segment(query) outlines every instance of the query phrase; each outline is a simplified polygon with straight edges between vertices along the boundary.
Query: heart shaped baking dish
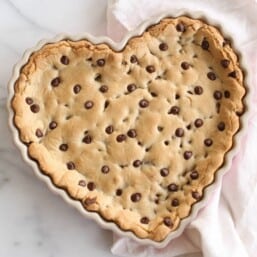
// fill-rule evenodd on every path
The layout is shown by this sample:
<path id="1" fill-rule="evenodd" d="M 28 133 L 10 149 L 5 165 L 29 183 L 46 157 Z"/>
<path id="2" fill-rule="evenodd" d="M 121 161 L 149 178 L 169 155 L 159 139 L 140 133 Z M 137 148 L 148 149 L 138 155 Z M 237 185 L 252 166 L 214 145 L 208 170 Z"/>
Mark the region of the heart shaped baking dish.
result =
<path id="1" fill-rule="evenodd" d="M 180 235 L 187 225 L 195 218 L 198 211 L 203 207 L 221 179 L 230 166 L 232 157 L 236 154 L 241 136 L 246 129 L 247 121 L 249 90 L 246 85 L 248 77 L 242 59 L 242 55 L 217 23 L 199 14 L 190 15 L 183 11 L 177 15 L 165 14 L 146 22 L 119 43 L 115 43 L 106 37 L 96 38 L 87 34 L 76 36 L 60 35 L 51 40 L 43 40 L 35 47 L 27 51 L 22 59 L 15 67 L 9 86 L 8 108 L 10 113 L 9 120 L 15 143 L 20 150 L 24 159 L 33 169 L 38 177 L 46 182 L 51 190 L 59 194 L 71 205 L 75 207 L 86 217 L 92 218 L 102 226 L 122 235 L 131 237 L 140 243 L 162 248 L 172 239 Z"/>

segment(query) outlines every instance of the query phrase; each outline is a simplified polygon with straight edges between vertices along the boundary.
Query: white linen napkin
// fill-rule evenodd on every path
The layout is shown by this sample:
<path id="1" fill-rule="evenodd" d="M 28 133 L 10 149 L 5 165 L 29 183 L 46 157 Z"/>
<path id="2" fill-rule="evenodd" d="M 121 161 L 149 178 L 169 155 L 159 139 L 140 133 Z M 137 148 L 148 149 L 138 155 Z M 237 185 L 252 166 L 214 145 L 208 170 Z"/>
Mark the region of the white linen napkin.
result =
<path id="1" fill-rule="evenodd" d="M 108 20 L 108 27 L 107 31 L 110 37 L 117 41 L 121 40 L 126 32 L 132 30 L 143 21 L 152 16 L 171 10 L 187 9 L 193 11 L 202 11 L 208 16 L 220 21 L 226 30 L 230 32 L 242 50 L 252 76 L 250 89 L 253 93 L 250 112 L 251 116 L 247 133 L 243 139 L 240 151 L 234 159 L 231 169 L 225 176 L 222 184 L 216 190 L 206 207 L 200 211 L 196 219 L 187 227 L 182 235 L 172 241 L 163 249 L 156 249 L 150 246 L 143 246 L 132 240 L 115 235 L 112 248 L 112 253 L 119 256 L 148 257 L 196 257 L 200 256 L 209 257 L 257 257 L 257 251 L 257 157 L 257 53 L 257 5 L 255 0 L 219 0 L 196 0 L 192 1 L 188 0 L 173 1 L 167 0 L 158 1 L 154 0 L 109 0 L 107 16 Z"/>

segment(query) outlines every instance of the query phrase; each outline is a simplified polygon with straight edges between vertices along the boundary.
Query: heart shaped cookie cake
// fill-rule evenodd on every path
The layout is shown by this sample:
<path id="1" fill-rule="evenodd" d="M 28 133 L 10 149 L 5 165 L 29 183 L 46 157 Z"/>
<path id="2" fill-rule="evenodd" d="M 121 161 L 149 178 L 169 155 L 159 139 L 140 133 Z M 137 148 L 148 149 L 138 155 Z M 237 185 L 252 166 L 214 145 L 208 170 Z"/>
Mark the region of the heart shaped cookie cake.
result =
<path id="1" fill-rule="evenodd" d="M 37 163 L 42 173 L 48 175 L 56 187 L 66 190 L 72 199 L 80 201 L 86 212 L 97 212 L 106 222 L 114 222 L 121 230 L 131 231 L 139 238 L 146 238 L 156 241 L 162 241 L 173 231 L 177 230 L 182 219 L 190 215 L 193 204 L 203 199 L 205 187 L 213 183 L 215 175 L 224 163 L 226 154 L 233 146 L 233 139 L 240 126 L 240 116 L 243 112 L 244 105 L 242 100 L 245 94 L 244 78 L 237 56 L 228 41 L 224 39 L 218 29 L 202 21 L 182 16 L 177 18 L 164 18 L 157 24 L 150 27 L 141 35 L 130 39 L 122 50 L 116 51 L 106 44 L 94 44 L 86 39 L 77 41 L 65 40 L 46 44 L 40 49 L 31 54 L 26 64 L 21 68 L 19 76 L 15 83 L 13 97 L 11 103 L 14 114 L 13 122 L 19 132 L 20 140 L 26 145 L 28 156 Z"/>

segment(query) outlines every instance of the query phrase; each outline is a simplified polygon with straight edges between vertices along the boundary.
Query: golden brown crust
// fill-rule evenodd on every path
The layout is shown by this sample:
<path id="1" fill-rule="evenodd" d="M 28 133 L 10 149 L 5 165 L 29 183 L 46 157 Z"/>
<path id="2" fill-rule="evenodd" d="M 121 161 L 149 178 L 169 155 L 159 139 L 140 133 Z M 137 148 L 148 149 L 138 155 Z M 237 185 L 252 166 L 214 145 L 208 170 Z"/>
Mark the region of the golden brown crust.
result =
<path id="1" fill-rule="evenodd" d="M 121 229 L 133 231 L 137 237 L 161 241 L 172 231 L 177 229 L 181 220 L 189 215 L 193 204 L 201 198 L 205 187 L 213 182 L 215 172 L 223 165 L 225 153 L 232 147 L 234 135 L 239 128 L 239 114 L 243 111 L 242 99 L 245 93 L 242 73 L 236 55 L 229 44 L 224 44 L 224 39 L 217 29 L 202 22 L 185 17 L 163 19 L 160 23 L 151 27 L 141 36 L 132 38 L 121 52 L 115 52 L 106 44 L 94 45 L 86 40 L 74 42 L 68 40 L 46 45 L 31 55 L 28 62 L 22 69 L 15 85 L 15 94 L 12 101 L 12 106 L 15 113 L 14 122 L 19 131 L 21 141 L 27 144 L 29 156 L 37 161 L 41 170 L 52 178 L 53 184 L 66 190 L 72 198 L 79 200 L 88 211 L 96 211 L 106 220 L 115 222 Z M 136 90 L 132 91 L 133 85 L 127 88 L 130 84 L 136 84 Z M 113 125 L 113 131 L 106 128 Z"/>

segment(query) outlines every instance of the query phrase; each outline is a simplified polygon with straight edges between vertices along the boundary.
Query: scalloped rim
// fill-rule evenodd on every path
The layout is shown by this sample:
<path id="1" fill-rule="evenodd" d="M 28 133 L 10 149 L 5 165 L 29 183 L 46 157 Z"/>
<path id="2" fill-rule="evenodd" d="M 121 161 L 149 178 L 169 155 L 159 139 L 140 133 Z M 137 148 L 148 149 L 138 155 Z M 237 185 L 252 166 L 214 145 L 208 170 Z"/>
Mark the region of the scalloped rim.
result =
<path id="1" fill-rule="evenodd" d="M 7 103 L 7 107 L 9 115 L 9 126 L 13 135 L 14 143 L 20 150 L 23 158 L 33 169 L 36 176 L 47 184 L 50 190 L 59 195 L 69 204 L 77 209 L 87 218 L 92 219 L 105 229 L 108 229 L 122 236 L 128 237 L 143 245 L 150 245 L 159 248 L 165 247 L 171 240 L 180 236 L 188 224 L 194 220 L 200 210 L 207 205 L 208 201 L 218 185 L 222 182 L 222 178 L 231 166 L 233 157 L 239 152 L 239 143 L 247 131 L 249 115 L 249 110 L 251 95 L 249 88 L 250 82 L 251 82 L 247 67 L 240 49 L 229 35 L 216 20 L 205 16 L 203 12 L 190 12 L 187 10 L 181 9 L 168 12 L 154 17 L 144 22 L 136 29 L 125 36 L 121 42 L 115 42 L 107 37 L 95 37 L 89 34 L 85 33 L 74 36 L 64 34 L 60 34 L 53 38 L 48 40 L 42 40 L 34 47 L 25 51 L 25 52 L 22 58 L 14 67 L 12 75 L 8 85 L 9 93 Z M 24 64 L 26 64 L 31 54 L 41 48 L 45 44 L 57 42 L 61 40 L 68 39 L 75 41 L 86 39 L 95 44 L 104 43 L 108 44 L 113 50 L 118 51 L 122 50 L 130 38 L 140 35 L 146 30 L 146 28 L 157 23 L 162 19 L 166 17 L 171 17 L 175 18 L 179 16 L 187 16 L 194 19 L 200 19 L 205 21 L 209 24 L 218 28 L 224 37 L 231 39 L 232 45 L 234 50 L 239 57 L 240 66 L 244 74 L 244 85 L 247 92 L 243 99 L 245 111 L 240 120 L 241 129 L 234 136 L 233 148 L 226 153 L 224 164 L 216 173 L 214 182 L 206 187 L 205 186 L 203 199 L 192 206 L 192 209 L 190 214 L 180 222 L 178 229 L 172 232 L 163 241 L 158 242 L 148 239 L 142 239 L 138 237 L 131 231 L 125 231 L 120 228 L 113 222 L 107 222 L 97 213 L 85 211 L 80 202 L 69 197 L 65 190 L 55 187 L 48 176 L 41 173 L 35 161 L 32 161 L 27 154 L 27 147 L 20 141 L 18 131 L 13 122 L 14 113 L 11 107 L 11 101 L 14 94 L 14 85 L 20 74 L 20 70 Z"/>

